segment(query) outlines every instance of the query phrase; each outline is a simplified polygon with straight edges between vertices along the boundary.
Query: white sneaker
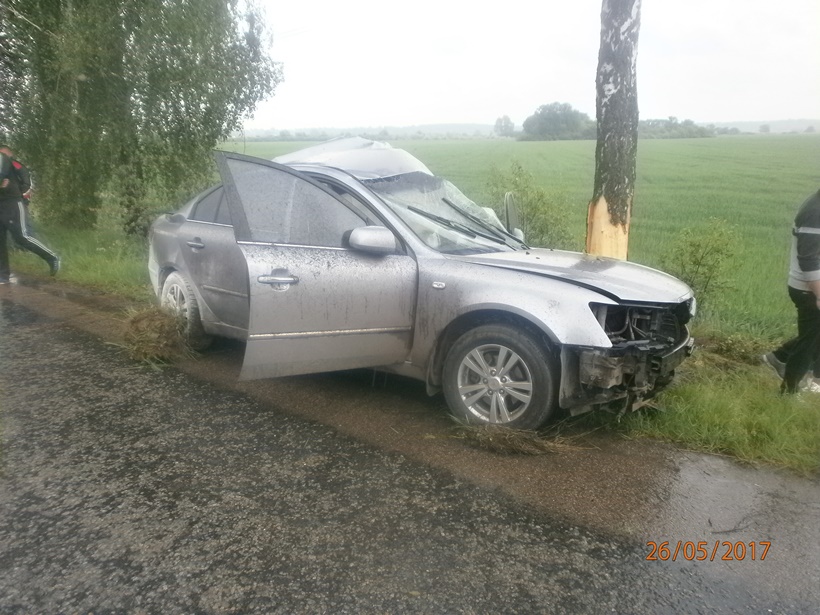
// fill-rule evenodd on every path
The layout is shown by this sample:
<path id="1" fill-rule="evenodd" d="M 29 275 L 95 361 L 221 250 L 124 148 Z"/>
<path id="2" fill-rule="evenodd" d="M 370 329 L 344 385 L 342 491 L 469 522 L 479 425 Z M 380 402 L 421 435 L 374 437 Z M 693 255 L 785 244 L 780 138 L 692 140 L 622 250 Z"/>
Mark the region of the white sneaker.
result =
<path id="1" fill-rule="evenodd" d="M 801 391 L 813 393 L 820 393 L 820 382 L 818 378 L 810 378 L 812 377 L 806 379 L 805 383 L 801 387 Z"/>

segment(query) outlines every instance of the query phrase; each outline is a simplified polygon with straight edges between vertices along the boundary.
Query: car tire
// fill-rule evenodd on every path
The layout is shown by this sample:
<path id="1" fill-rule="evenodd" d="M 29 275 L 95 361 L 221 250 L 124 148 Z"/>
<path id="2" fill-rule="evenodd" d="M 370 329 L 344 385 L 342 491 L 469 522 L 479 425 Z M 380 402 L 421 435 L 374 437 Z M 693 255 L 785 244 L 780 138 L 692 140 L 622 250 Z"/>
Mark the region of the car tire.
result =
<path id="1" fill-rule="evenodd" d="M 512 428 L 534 430 L 539 428 L 549 420 L 557 408 L 558 371 L 555 360 L 534 336 L 522 329 L 507 325 L 498 324 L 480 326 L 465 333 L 457 339 L 445 358 L 443 377 L 443 389 L 448 405 L 458 420 L 478 425 L 497 424 Z"/>
<path id="2" fill-rule="evenodd" d="M 205 332 L 202 323 L 198 303 L 192 285 L 185 276 L 178 272 L 173 272 L 168 275 L 163 285 L 160 297 L 160 305 L 179 315 L 184 321 L 183 336 L 190 348 L 197 351 L 204 350 L 210 346 L 213 338 Z"/>

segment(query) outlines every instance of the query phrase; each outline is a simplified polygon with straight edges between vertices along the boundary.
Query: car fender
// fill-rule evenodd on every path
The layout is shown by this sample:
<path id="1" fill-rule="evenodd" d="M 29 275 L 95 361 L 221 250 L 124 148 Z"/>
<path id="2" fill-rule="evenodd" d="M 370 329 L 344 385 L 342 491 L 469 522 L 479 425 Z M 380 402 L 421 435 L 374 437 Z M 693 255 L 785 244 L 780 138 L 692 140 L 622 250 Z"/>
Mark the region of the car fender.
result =
<path id="1" fill-rule="evenodd" d="M 570 345 L 611 348 L 611 342 L 588 305 L 592 302 L 614 304 L 613 300 L 588 289 L 525 272 L 506 270 L 445 259 L 419 259 L 419 293 L 412 361 L 429 371 L 442 336 L 454 322 L 469 323 L 471 315 L 476 317 L 476 322 L 485 322 L 494 318 L 503 319 L 505 315 L 528 322 L 557 347 Z"/>
<path id="2" fill-rule="evenodd" d="M 200 312 L 200 318 L 207 332 L 212 333 L 210 325 L 216 321 L 216 317 L 208 306 L 188 271 L 178 265 L 185 262 L 180 253 L 180 247 L 173 234 L 164 228 L 161 222 L 157 222 L 152 226 L 149 236 L 149 274 L 154 292 L 160 301 L 164 282 L 171 273 L 177 271 L 191 281 L 191 285 L 195 295 Z"/>

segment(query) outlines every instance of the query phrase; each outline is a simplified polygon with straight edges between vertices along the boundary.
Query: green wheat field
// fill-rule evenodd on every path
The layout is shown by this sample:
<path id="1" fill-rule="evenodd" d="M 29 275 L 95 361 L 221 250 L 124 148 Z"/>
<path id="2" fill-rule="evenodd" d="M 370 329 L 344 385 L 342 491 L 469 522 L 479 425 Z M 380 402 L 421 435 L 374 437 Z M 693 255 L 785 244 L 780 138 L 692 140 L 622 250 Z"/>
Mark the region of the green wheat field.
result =
<path id="1" fill-rule="evenodd" d="M 774 340 L 791 335 L 794 330 L 792 307 L 785 293 L 791 225 L 797 207 L 820 186 L 820 134 L 794 135 L 750 135 L 704 139 L 640 140 L 638 149 L 637 178 L 630 236 L 629 260 L 661 268 L 664 254 L 683 229 L 707 227 L 714 219 L 727 222 L 735 238 L 734 254 L 728 265 L 729 289 L 722 293 L 709 315 L 711 324 L 727 334 L 743 333 Z M 507 170 L 513 161 L 518 161 L 548 193 L 559 199 L 566 211 L 577 248 L 583 248 L 586 210 L 593 189 L 595 141 L 520 142 L 500 140 L 435 140 L 389 141 L 421 159 L 433 172 L 451 180 L 476 202 L 488 206 L 487 178 L 492 168 Z M 268 159 L 312 144 L 297 142 L 232 142 L 224 148 Z"/>

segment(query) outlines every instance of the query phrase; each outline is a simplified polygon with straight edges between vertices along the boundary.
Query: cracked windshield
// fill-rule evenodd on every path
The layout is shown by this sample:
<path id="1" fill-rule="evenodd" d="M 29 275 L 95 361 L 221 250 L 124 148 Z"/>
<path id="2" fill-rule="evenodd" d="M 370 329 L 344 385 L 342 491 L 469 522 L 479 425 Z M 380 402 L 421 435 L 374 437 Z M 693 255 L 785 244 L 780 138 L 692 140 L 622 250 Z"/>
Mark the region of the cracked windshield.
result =
<path id="1" fill-rule="evenodd" d="M 426 245 L 440 252 L 448 254 L 474 254 L 513 250 L 527 248 L 520 241 L 506 232 L 502 224 L 492 209 L 479 207 L 449 181 L 420 172 L 415 172 L 391 177 L 365 181 L 364 183 L 390 207 Z"/>

